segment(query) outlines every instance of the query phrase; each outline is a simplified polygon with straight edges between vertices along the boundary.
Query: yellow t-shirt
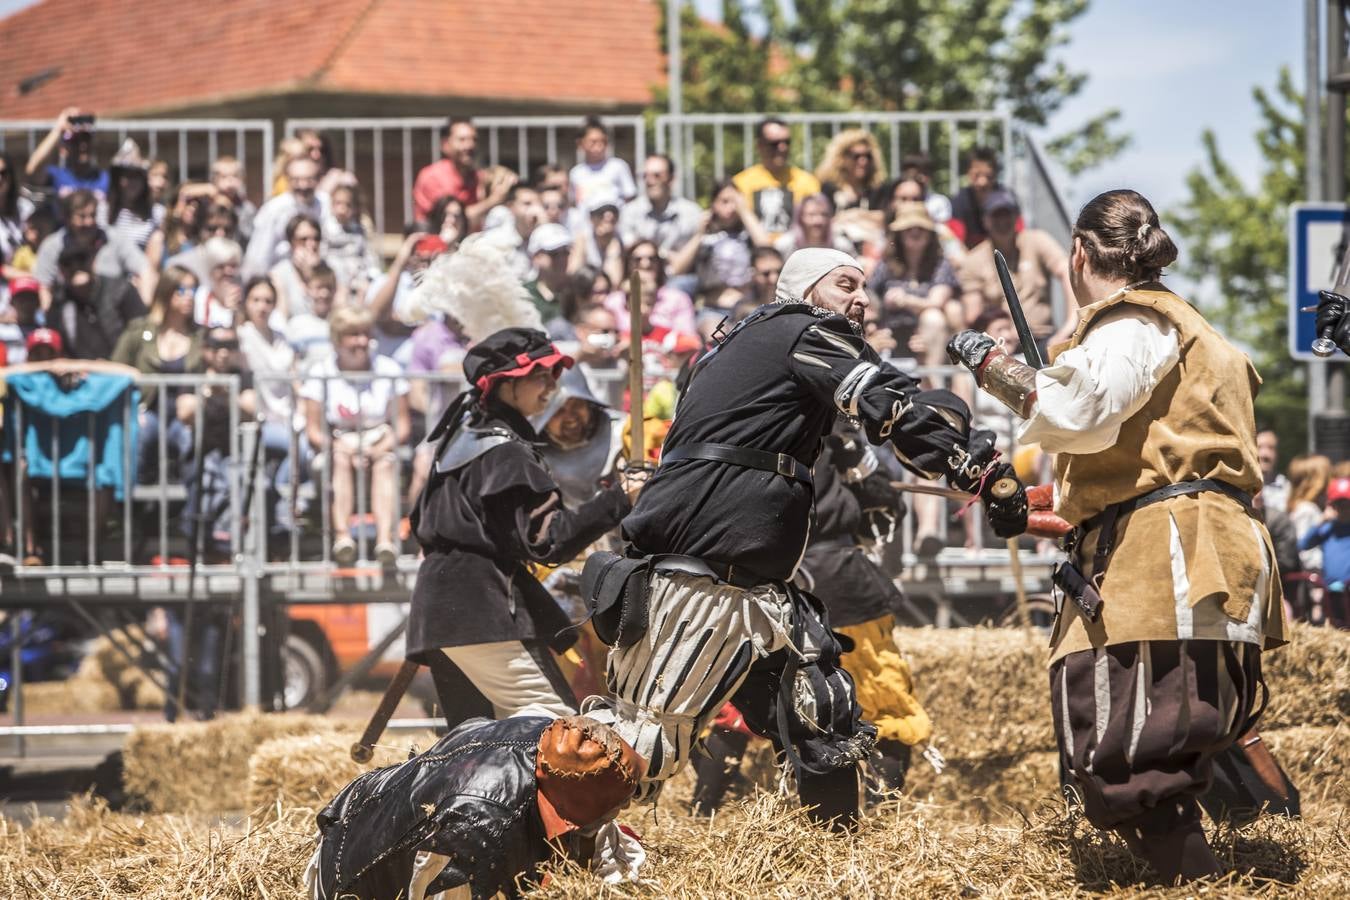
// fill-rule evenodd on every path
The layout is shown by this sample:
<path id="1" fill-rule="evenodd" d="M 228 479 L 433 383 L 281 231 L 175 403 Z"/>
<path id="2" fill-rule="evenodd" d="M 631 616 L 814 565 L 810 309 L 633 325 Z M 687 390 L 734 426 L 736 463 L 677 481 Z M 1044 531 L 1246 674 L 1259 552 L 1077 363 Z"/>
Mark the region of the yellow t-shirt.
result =
<path id="1" fill-rule="evenodd" d="M 761 164 L 757 164 L 735 175 L 732 181 L 736 187 L 750 202 L 753 210 L 767 231 L 776 238 L 790 229 L 795 206 L 806 198 L 821 191 L 820 182 L 813 174 L 796 167 L 790 167 L 786 181 L 781 180 Z"/>

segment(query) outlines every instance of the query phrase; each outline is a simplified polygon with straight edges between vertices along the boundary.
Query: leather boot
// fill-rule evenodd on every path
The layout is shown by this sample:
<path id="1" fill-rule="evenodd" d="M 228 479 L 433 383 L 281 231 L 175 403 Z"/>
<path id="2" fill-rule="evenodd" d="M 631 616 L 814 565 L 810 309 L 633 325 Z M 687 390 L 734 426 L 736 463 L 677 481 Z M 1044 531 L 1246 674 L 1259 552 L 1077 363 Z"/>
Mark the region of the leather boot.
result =
<path id="1" fill-rule="evenodd" d="M 866 803 L 870 806 L 885 800 L 888 794 L 901 791 L 904 786 L 912 755 L 911 747 L 901 742 L 892 740 L 884 740 L 878 742 L 874 751 L 868 761 L 867 774 L 865 779 Z"/>
<path id="2" fill-rule="evenodd" d="M 1209 844 L 1202 827 L 1198 807 L 1193 799 L 1184 800 L 1181 810 L 1170 821 L 1146 820 L 1140 824 L 1139 834 L 1144 856 L 1166 884 L 1173 885 L 1222 874 L 1224 870 Z"/>
<path id="3" fill-rule="evenodd" d="M 822 774 L 800 772 L 798 776 L 798 786 L 800 801 L 809 818 L 835 832 L 847 832 L 855 826 L 860 815 L 859 792 L 859 767 L 855 765 Z"/>
<path id="4" fill-rule="evenodd" d="M 705 741 L 706 756 L 695 754 L 692 763 L 696 776 L 696 784 L 693 797 L 694 815 L 710 815 L 721 806 L 727 792 L 740 778 L 739 768 L 749 740 L 747 735 L 714 727 Z"/>

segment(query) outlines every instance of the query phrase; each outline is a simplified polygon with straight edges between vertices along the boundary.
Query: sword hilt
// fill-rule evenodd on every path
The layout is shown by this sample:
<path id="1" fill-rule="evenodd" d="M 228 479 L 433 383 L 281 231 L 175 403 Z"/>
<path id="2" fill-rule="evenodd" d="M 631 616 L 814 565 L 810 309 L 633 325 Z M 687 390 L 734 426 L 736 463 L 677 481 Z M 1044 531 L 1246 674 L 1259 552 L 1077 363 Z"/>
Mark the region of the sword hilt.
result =
<path id="1" fill-rule="evenodd" d="M 990 488 L 990 494 L 996 499 L 1007 499 L 1015 495 L 1019 487 L 1019 483 L 1017 479 L 1010 476 L 1006 476 L 995 481 Z"/>

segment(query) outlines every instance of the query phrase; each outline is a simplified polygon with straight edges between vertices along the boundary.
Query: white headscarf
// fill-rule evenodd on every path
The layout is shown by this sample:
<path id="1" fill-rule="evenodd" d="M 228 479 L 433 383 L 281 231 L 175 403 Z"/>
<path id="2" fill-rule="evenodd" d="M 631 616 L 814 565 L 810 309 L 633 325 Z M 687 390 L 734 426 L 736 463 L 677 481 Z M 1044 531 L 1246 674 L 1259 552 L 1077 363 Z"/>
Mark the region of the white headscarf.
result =
<path id="1" fill-rule="evenodd" d="M 861 265 L 855 258 L 844 252 L 830 248 L 804 248 L 796 251 L 788 257 L 779 276 L 775 293 L 775 302 L 804 303 L 808 292 L 818 281 L 835 268 L 846 266 L 862 271 Z"/>

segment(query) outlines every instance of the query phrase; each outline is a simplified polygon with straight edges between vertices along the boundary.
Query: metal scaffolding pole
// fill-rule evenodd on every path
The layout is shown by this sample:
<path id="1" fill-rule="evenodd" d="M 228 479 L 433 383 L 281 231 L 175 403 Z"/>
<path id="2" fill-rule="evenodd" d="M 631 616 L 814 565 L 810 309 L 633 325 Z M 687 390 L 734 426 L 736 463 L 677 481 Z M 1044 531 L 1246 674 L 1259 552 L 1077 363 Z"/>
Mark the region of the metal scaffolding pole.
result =
<path id="1" fill-rule="evenodd" d="M 667 57 L 669 114 L 678 116 L 683 113 L 682 92 L 682 53 L 680 19 L 684 0 L 667 0 L 666 8 L 667 28 Z M 639 167 L 643 161 L 639 159 L 636 162 Z"/>
<path id="2" fill-rule="evenodd" d="M 1326 119 L 1324 139 L 1326 150 L 1324 170 L 1326 199 L 1335 203 L 1344 203 L 1346 199 L 1346 185 L 1345 168 L 1347 91 L 1346 74 L 1346 9 L 1348 0 L 1329 0 L 1325 30 L 1328 88 L 1325 101 Z M 1344 366 L 1338 362 L 1323 363 L 1327 379 L 1324 412 L 1341 415 L 1345 408 L 1345 381 Z"/>

